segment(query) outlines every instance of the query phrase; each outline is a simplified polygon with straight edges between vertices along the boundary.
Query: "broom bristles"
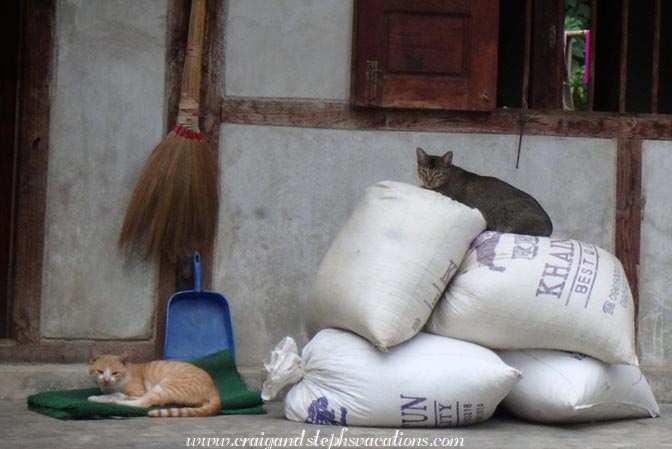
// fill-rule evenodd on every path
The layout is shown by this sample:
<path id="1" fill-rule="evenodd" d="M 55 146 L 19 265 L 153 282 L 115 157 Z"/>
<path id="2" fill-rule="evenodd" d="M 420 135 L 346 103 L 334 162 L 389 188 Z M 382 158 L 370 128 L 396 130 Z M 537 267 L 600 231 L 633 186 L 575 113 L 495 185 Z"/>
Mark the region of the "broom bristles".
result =
<path id="1" fill-rule="evenodd" d="M 218 212 L 218 171 L 216 154 L 204 141 L 198 127 L 202 45 L 204 36 L 205 0 L 192 0 L 188 38 L 182 82 L 177 125 L 151 153 L 138 179 L 126 212 L 118 243 L 120 247 L 129 250 L 143 250 L 146 257 L 164 255 L 174 262 L 178 256 L 189 256 L 199 245 L 208 246 L 213 242 Z"/>
<path id="2" fill-rule="evenodd" d="M 206 142 L 196 133 L 178 127 L 166 136 L 150 155 L 138 179 L 127 209 L 118 243 L 120 248 L 130 251 L 141 250 L 147 258 L 163 254 L 173 262 L 179 256 L 189 256 L 199 245 L 208 245 L 214 239 L 218 210 L 218 171 L 216 154 Z"/>

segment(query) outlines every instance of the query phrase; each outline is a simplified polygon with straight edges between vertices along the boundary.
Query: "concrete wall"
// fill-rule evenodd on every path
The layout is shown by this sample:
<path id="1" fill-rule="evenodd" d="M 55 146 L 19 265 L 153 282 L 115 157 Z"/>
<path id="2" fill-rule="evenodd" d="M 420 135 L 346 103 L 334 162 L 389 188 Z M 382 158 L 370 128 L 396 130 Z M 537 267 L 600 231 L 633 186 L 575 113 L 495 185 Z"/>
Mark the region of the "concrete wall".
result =
<path id="1" fill-rule="evenodd" d="M 163 135 L 166 0 L 120 1 L 60 0 L 57 5 L 55 84 L 51 118 L 45 250 L 41 324 L 43 338 L 146 338 L 153 335 L 153 321 L 156 298 L 156 268 L 142 262 L 127 262 L 116 250 L 116 241 L 127 203 L 139 172 L 147 156 Z"/>
<path id="2" fill-rule="evenodd" d="M 349 97 L 350 51 L 352 20 L 352 2 L 341 0 L 229 0 L 226 44 L 226 94 L 234 96 L 344 99 Z"/>
<path id="3" fill-rule="evenodd" d="M 655 142 L 651 141 L 644 144 L 643 155 L 642 192 L 644 199 L 642 230 L 640 276 L 639 347 L 643 364 L 658 366 L 672 365 L 672 283 L 672 179 L 672 142 Z"/>

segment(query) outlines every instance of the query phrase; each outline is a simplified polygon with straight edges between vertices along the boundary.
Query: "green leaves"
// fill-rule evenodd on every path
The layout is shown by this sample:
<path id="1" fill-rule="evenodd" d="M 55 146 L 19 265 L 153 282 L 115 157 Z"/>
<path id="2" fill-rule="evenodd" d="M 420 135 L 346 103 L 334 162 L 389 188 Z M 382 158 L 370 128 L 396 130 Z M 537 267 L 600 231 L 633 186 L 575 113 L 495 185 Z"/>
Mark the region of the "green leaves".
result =
<path id="1" fill-rule="evenodd" d="M 577 30 L 586 29 L 589 27 L 590 19 L 590 6 L 588 0 L 566 0 L 565 15 L 565 30 Z"/>
<path id="2" fill-rule="evenodd" d="M 575 110 L 586 110 L 588 106 L 588 91 L 587 86 L 583 83 L 585 48 L 585 40 L 580 38 L 572 39 L 571 49 L 572 55 L 570 78 L 569 81 Z M 566 0 L 564 27 L 566 31 L 585 30 L 590 28 L 590 8 L 588 0 Z"/>
<path id="3" fill-rule="evenodd" d="M 588 110 L 588 91 L 587 86 L 583 83 L 584 67 L 583 65 L 574 65 L 572 69 L 571 77 L 569 81 L 570 83 L 570 88 L 574 103 L 574 110 Z"/>

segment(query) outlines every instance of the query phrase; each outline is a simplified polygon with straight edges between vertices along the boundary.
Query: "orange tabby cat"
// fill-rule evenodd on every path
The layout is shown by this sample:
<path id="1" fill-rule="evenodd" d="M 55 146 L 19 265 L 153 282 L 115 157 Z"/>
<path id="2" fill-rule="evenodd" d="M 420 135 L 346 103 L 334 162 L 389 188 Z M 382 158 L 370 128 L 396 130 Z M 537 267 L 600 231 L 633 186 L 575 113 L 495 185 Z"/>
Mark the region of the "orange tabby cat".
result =
<path id="1" fill-rule="evenodd" d="M 127 361 L 128 356 L 125 354 L 120 356 L 112 355 L 94 355 L 90 363 L 89 376 L 97 383 L 104 395 L 88 397 L 89 401 L 106 402 L 143 408 L 173 404 L 185 406 L 178 408 L 167 408 L 149 411 L 148 415 L 154 417 L 191 417 L 216 415 L 220 409 L 220 398 L 219 393 L 209 374 L 200 368 L 184 362 L 158 360 L 145 363 L 131 363 Z"/>

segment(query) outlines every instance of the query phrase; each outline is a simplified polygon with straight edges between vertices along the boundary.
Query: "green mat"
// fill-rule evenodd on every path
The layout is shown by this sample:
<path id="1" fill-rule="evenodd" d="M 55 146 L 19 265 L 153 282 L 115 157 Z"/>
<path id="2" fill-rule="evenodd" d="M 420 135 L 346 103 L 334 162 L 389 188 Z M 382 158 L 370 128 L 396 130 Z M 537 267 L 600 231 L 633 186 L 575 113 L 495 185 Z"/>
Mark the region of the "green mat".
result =
<path id="1" fill-rule="evenodd" d="M 39 393 L 28 397 L 27 401 L 29 409 L 52 417 L 65 420 L 72 419 L 99 419 L 125 417 L 136 417 L 147 416 L 147 412 L 151 409 L 88 401 L 89 396 L 102 394 L 98 387 L 86 389 L 57 391 Z M 241 414 L 261 414 L 266 413 L 262 406 L 263 402 L 258 391 L 252 391 L 248 390 L 237 371 L 234 360 L 228 349 L 197 358 L 190 362 L 200 367 L 210 374 L 220 393 L 221 401 L 220 415 Z"/>

